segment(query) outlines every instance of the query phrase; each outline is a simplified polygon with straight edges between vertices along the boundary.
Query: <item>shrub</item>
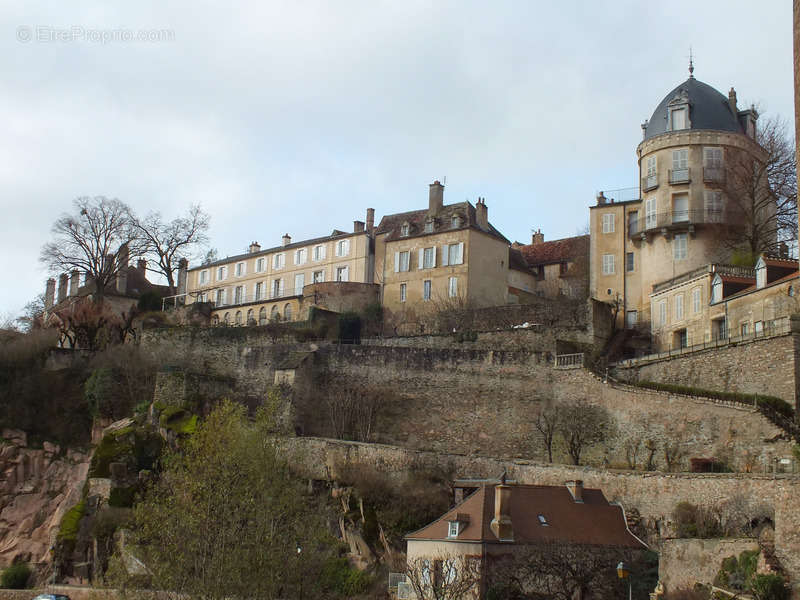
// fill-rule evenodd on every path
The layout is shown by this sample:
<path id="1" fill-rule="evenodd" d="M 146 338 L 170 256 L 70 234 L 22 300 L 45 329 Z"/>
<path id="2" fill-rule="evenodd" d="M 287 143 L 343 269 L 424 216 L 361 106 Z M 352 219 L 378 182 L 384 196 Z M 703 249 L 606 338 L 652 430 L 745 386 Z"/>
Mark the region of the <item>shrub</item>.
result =
<path id="1" fill-rule="evenodd" d="M 136 491 L 136 487 L 116 487 L 111 490 L 109 497 L 108 504 L 110 507 L 125 508 L 132 507 L 134 502 Z"/>
<path id="2" fill-rule="evenodd" d="M 348 598 L 364 593 L 368 588 L 372 579 L 368 574 L 362 571 L 352 568 L 345 557 L 331 557 L 326 561 L 322 571 L 322 587 L 326 590 Z"/>
<path id="3" fill-rule="evenodd" d="M 0 580 L 0 587 L 10 589 L 26 589 L 32 572 L 29 566 L 25 563 L 16 563 L 3 570 Z"/>
<path id="4" fill-rule="evenodd" d="M 153 311 L 161 311 L 162 305 L 162 300 L 160 296 L 154 292 L 150 291 L 142 294 L 139 298 L 137 306 L 139 310 L 144 312 Z"/>
<path id="5" fill-rule="evenodd" d="M 64 547 L 64 555 L 70 554 L 76 543 L 81 521 L 84 515 L 86 508 L 86 501 L 82 500 L 65 513 L 62 518 L 57 536 L 58 543 Z"/>
<path id="6" fill-rule="evenodd" d="M 341 343 L 348 343 L 359 344 L 361 337 L 361 318 L 357 313 L 351 312 L 345 312 L 338 315 L 338 341 Z"/>
<path id="7" fill-rule="evenodd" d="M 754 576 L 751 588 L 756 600 L 785 600 L 789 598 L 789 591 L 785 585 L 784 581 L 780 576 L 772 574 L 762 574 Z"/>
<path id="8" fill-rule="evenodd" d="M 676 531 L 676 536 L 680 538 L 713 538 L 721 536 L 721 528 L 718 520 L 709 509 L 699 507 L 688 502 L 680 502 L 675 508 L 672 515 Z"/>

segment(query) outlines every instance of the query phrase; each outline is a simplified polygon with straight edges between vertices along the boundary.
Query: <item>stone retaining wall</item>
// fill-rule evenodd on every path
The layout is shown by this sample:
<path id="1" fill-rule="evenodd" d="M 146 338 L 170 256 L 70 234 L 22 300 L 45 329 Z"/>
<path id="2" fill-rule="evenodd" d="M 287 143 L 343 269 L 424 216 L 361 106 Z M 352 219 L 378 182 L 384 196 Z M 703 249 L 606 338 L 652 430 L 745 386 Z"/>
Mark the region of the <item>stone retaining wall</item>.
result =
<path id="1" fill-rule="evenodd" d="M 696 583 L 711 585 L 722 565 L 722 560 L 730 556 L 739 556 L 742 551 L 758 550 L 759 546 L 757 540 L 750 538 L 743 539 L 669 539 L 662 543 L 659 558 L 659 578 L 667 593 L 680 589 L 692 589 Z"/>

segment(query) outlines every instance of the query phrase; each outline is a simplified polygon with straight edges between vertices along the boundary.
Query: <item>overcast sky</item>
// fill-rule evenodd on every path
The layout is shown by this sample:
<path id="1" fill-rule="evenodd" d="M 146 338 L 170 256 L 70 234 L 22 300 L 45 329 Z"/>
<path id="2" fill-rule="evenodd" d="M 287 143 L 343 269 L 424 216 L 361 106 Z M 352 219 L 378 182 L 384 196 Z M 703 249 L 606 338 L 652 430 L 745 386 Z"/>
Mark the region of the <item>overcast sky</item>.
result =
<path id="1" fill-rule="evenodd" d="M 485 197 L 491 222 L 510 239 L 529 242 L 531 228 L 541 228 L 547 240 L 573 235 L 588 224 L 588 209 L 597 191 L 636 186 L 636 147 L 641 139 L 641 125 L 668 91 L 687 78 L 689 45 L 695 54 L 695 76 L 726 94 L 733 84 L 741 105 L 756 102 L 765 116 L 793 117 L 791 1 L 550 2 L 274 1 L 228 3 L 139 1 L 135 2 L 20 2 L 0 7 L 0 129 L 0 187 L 2 191 L 0 316 L 14 313 L 43 289 L 47 274 L 37 259 L 54 220 L 79 196 L 105 195 L 125 201 L 141 214 L 157 209 L 170 218 L 199 202 L 211 216 L 210 238 L 222 257 L 242 252 L 252 239 L 271 247 L 288 231 L 295 241 L 349 228 L 373 206 L 378 220 L 385 214 L 426 207 L 428 183 L 446 177 L 445 204 Z M 129 41 L 141 31 L 152 41 Z"/>

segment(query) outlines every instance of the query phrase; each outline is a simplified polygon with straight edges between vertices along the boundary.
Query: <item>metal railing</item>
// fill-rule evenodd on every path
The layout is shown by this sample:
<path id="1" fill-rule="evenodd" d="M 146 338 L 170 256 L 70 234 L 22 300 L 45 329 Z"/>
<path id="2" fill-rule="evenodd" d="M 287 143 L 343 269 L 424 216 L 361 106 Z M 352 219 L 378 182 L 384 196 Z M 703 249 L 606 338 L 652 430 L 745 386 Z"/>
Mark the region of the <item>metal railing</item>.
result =
<path id="1" fill-rule="evenodd" d="M 302 295 L 302 287 L 294 288 L 276 290 L 272 289 L 266 294 L 266 290 L 257 295 L 255 292 L 248 293 L 245 291 L 240 294 L 234 293 L 232 298 L 224 297 L 220 303 L 216 296 L 209 296 L 208 301 L 213 303 L 217 307 L 232 306 L 278 299 Z"/>
<path id="2" fill-rule="evenodd" d="M 654 189 L 658 187 L 658 177 L 656 173 L 652 175 L 648 175 L 642 178 L 642 191 L 649 191 Z"/>
<path id="3" fill-rule="evenodd" d="M 638 187 L 633 187 L 629 188 L 623 188 L 612 190 L 605 190 L 598 193 L 602 193 L 608 201 L 619 202 L 623 202 L 641 199 L 640 188 Z"/>
<path id="4" fill-rule="evenodd" d="M 704 182 L 717 183 L 725 181 L 725 172 L 723 168 L 719 167 L 703 167 L 703 178 Z"/>
<path id="5" fill-rule="evenodd" d="M 574 353 L 570 354 L 556 355 L 555 360 L 555 368 L 560 369 L 571 369 L 582 368 L 584 364 L 584 353 Z"/>
<path id="6" fill-rule="evenodd" d="M 669 170 L 669 183 L 671 184 L 686 183 L 690 182 L 690 168 L 681 168 L 679 169 L 673 169 Z"/>
<path id="7" fill-rule="evenodd" d="M 646 214 L 643 219 L 639 215 L 634 219 L 629 219 L 628 228 L 629 238 L 650 230 L 697 224 L 722 223 L 725 216 L 723 210 L 703 209 L 693 209 L 691 210 L 677 210 Z"/>

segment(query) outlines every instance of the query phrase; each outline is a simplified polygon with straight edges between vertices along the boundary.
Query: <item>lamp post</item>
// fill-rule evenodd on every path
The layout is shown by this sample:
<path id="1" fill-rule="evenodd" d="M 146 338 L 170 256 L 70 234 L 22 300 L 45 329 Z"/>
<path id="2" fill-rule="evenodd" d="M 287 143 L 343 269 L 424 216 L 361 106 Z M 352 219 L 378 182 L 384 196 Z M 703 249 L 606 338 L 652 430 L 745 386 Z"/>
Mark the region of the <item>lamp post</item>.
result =
<path id="1" fill-rule="evenodd" d="M 629 592 L 629 600 L 632 600 L 632 588 L 631 583 L 630 572 L 624 562 L 620 561 L 617 566 L 617 574 L 620 579 L 627 579 Z"/>

